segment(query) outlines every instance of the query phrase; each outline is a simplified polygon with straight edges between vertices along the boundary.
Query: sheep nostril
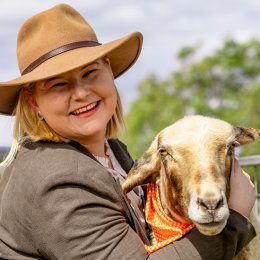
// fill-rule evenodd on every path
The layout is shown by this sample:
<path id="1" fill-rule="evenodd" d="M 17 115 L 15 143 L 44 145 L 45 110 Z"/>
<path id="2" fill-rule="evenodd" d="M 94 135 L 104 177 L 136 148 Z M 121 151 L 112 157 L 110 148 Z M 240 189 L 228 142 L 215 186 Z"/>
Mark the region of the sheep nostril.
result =
<path id="1" fill-rule="evenodd" d="M 222 196 L 221 198 L 213 200 L 209 200 L 198 198 L 197 201 L 198 206 L 199 206 L 204 209 L 208 211 L 211 211 L 216 210 L 220 208 L 224 205 L 224 200 Z"/>
<path id="2" fill-rule="evenodd" d="M 197 201 L 198 206 L 202 207 L 203 208 L 208 209 L 207 203 L 205 203 L 202 199 L 198 198 Z"/>
<path id="3" fill-rule="evenodd" d="M 217 201 L 215 209 L 221 208 L 224 204 L 224 200 L 225 199 L 221 198 Z"/>

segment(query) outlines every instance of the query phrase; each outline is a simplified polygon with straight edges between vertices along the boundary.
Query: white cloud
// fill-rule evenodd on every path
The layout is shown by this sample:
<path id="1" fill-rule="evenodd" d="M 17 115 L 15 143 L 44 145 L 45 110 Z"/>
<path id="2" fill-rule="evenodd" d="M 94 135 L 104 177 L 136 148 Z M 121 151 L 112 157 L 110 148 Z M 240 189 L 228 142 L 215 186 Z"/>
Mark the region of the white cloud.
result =
<path id="1" fill-rule="evenodd" d="M 251 8 L 256 9 L 258 12 L 260 9 L 260 4 L 259 0 L 247 0 L 247 2 L 250 7 Z"/>
<path id="2" fill-rule="evenodd" d="M 16 0 L 1 0 L 0 18 L 0 22 L 6 21 L 23 20 L 28 18 L 36 13 L 52 7 L 60 3 L 59 1 L 55 0 L 46 0 L 42 1 L 28 0 L 22 0 L 24 1 Z M 70 5 L 76 9 L 79 10 L 87 9 L 90 12 L 94 11 L 99 8 L 101 8 L 106 4 L 106 0 L 86 0 L 84 1 L 66 0 L 61 1 Z"/>
<path id="3" fill-rule="evenodd" d="M 200 30 L 204 27 L 205 23 L 204 23 L 203 19 L 201 19 L 197 17 L 180 17 L 180 18 L 174 21 L 173 24 L 175 28 L 174 28 L 175 30 L 184 31 L 182 30 L 187 31 L 187 30 L 189 31 Z"/>
<path id="4" fill-rule="evenodd" d="M 6 147 L 10 146 L 10 145 L 12 141 L 13 122 L 14 123 L 13 117 L 5 116 L 0 116 L 0 147 Z"/>
<path id="5" fill-rule="evenodd" d="M 149 8 L 151 13 L 152 13 L 154 18 L 156 18 L 158 16 L 164 15 L 162 16 L 169 15 L 174 15 L 174 8 L 169 8 L 169 6 L 163 1 L 154 1 L 146 7 Z"/>
<path id="6" fill-rule="evenodd" d="M 141 8 L 140 9 L 138 5 L 133 5 L 127 4 L 129 5 L 118 5 L 117 7 L 113 8 L 112 8 L 106 12 L 104 12 L 102 19 L 101 17 L 101 22 L 106 23 L 112 24 L 112 25 L 117 23 L 119 24 L 138 23 L 143 21 L 145 17 L 143 12 Z"/>

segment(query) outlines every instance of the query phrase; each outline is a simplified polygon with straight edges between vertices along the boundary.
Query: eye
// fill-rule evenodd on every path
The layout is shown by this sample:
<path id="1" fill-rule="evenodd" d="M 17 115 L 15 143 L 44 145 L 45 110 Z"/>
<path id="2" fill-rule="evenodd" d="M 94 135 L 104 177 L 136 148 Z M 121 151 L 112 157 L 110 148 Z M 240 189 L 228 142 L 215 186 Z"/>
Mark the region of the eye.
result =
<path id="1" fill-rule="evenodd" d="M 228 154 L 231 155 L 234 153 L 234 149 L 239 146 L 240 146 L 240 143 L 236 141 L 235 141 L 231 143 L 228 148 Z"/>
<path id="2" fill-rule="evenodd" d="M 82 78 L 85 78 L 89 76 L 96 71 L 96 69 L 92 69 L 87 71 L 83 74 Z"/>
<path id="3" fill-rule="evenodd" d="M 67 86 L 67 82 L 63 81 L 56 81 L 55 79 L 55 81 L 48 83 L 48 88 L 53 89 L 54 89 Z"/>
<path id="4" fill-rule="evenodd" d="M 58 82 L 60 83 L 56 83 L 51 86 L 51 88 L 53 88 L 65 86 L 68 84 L 64 82 Z"/>
<path id="5" fill-rule="evenodd" d="M 168 155 L 169 154 L 165 148 L 160 148 L 159 151 L 160 155 L 164 157 Z"/>

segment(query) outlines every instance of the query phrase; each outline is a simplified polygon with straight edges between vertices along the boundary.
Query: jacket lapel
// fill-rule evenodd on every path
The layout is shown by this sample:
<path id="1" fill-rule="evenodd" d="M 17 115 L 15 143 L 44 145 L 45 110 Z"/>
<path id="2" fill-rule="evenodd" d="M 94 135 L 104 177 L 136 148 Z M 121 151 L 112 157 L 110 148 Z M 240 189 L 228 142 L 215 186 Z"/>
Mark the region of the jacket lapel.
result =
<path id="1" fill-rule="evenodd" d="M 134 163 L 131 157 L 127 151 L 126 145 L 119 141 L 120 140 L 110 139 L 108 142 L 114 154 L 122 168 L 124 169 L 126 173 L 128 173 L 132 167 Z"/>
<path id="2" fill-rule="evenodd" d="M 116 190 L 122 200 L 122 204 L 124 207 L 126 214 L 127 215 L 130 222 L 131 227 L 134 229 L 143 241 L 144 243 L 149 245 L 149 241 L 147 237 L 146 232 L 143 228 L 143 227 L 131 206 L 128 202 L 128 200 L 122 191 L 121 186 L 118 179 L 114 181 L 116 185 Z M 125 171 L 127 173 L 129 172 L 131 168 L 134 163 L 131 157 L 127 151 L 126 147 L 123 143 L 118 140 L 113 139 L 109 139 L 111 140 L 108 140 L 110 146 L 116 158 L 121 166 Z M 73 141 L 69 143 L 78 150 L 94 160 L 98 162 L 96 159 L 85 147 L 78 143 Z"/>

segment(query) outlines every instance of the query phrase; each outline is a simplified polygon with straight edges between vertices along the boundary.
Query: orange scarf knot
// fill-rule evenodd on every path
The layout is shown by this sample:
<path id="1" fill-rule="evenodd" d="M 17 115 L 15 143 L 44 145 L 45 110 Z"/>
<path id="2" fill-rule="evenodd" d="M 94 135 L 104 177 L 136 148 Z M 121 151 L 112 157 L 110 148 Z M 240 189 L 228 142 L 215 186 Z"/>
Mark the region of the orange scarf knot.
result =
<path id="1" fill-rule="evenodd" d="M 161 204 L 159 194 L 159 186 L 155 183 L 150 183 L 148 186 L 147 196 L 146 209 L 146 213 L 145 215 L 147 223 L 149 223 L 152 228 L 154 234 L 156 238 L 157 242 L 155 245 L 145 246 L 146 249 L 149 254 L 175 241 L 183 236 L 195 226 L 194 224 L 187 224 L 175 221 L 168 216 L 164 211 Z"/>

